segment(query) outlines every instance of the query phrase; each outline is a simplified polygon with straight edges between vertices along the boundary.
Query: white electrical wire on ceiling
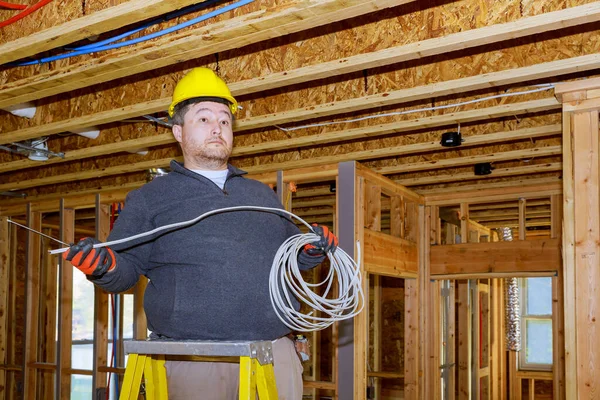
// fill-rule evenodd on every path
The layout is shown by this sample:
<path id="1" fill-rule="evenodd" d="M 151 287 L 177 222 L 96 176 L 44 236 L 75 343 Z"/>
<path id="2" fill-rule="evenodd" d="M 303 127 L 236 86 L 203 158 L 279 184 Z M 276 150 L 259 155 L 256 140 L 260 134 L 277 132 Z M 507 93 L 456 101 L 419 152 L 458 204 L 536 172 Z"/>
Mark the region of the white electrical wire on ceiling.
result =
<path id="1" fill-rule="evenodd" d="M 380 114 L 370 115 L 362 117 L 350 119 L 311 124 L 287 128 L 275 125 L 275 127 L 285 132 L 289 132 L 301 129 L 326 126 L 338 124 L 357 122 L 370 119 L 415 113 L 419 112 L 432 111 L 477 103 L 494 99 L 529 94 L 549 90 L 555 87 L 555 84 L 550 83 L 546 84 L 533 85 L 538 88 L 524 91 L 503 93 L 451 104 L 428 107 Z"/>
<path id="2" fill-rule="evenodd" d="M 276 314 L 283 323 L 291 329 L 304 332 L 324 329 L 336 322 L 354 317 L 362 311 L 365 302 L 362 287 L 360 267 L 344 250 L 338 247 L 334 253 L 328 252 L 326 255 L 330 262 L 330 268 L 324 280 L 318 283 L 308 283 L 303 280 L 297 261 L 298 254 L 302 251 L 305 245 L 319 240 L 319 236 L 315 234 L 308 223 L 294 214 L 283 209 L 257 206 L 237 206 L 212 210 L 190 220 L 166 225 L 132 236 L 108 242 L 94 244 L 93 248 L 105 247 L 127 242 L 155 234 L 159 232 L 186 227 L 214 214 L 237 211 L 259 211 L 280 214 L 286 214 L 298 220 L 309 228 L 309 233 L 295 235 L 287 239 L 280 247 L 275 255 L 271 269 L 269 283 L 270 298 Z M 314 311 L 305 314 L 296 310 L 292 295 Z M 59 254 L 68 251 L 69 247 L 49 251 L 50 254 Z M 357 241 L 357 259 L 360 259 L 360 247 Z M 320 295 L 314 290 L 320 290 Z"/>

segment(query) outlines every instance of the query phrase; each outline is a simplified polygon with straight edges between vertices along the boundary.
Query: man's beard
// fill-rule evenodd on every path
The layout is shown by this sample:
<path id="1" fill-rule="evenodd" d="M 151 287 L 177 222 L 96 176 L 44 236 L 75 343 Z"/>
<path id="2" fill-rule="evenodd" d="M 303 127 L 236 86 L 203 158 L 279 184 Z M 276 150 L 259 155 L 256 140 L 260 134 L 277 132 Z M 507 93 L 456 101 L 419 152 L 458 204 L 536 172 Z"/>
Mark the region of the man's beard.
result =
<path id="1" fill-rule="evenodd" d="M 209 147 L 209 143 L 185 143 L 185 140 L 183 144 L 187 150 L 187 156 L 191 157 L 198 164 L 205 165 L 210 168 L 219 167 L 227 163 L 232 150 L 227 148 L 223 141 L 223 146 Z"/>

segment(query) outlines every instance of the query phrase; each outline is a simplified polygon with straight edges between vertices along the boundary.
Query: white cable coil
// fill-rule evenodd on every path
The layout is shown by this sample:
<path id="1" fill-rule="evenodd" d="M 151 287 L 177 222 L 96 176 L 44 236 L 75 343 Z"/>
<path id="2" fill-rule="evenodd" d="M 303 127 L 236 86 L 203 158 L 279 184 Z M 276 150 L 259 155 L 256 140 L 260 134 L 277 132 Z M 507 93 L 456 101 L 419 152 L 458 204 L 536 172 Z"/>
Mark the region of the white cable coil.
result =
<path id="1" fill-rule="evenodd" d="M 328 252 L 330 268 L 325 280 L 313 284 L 303 281 L 297 262 L 298 253 L 302 251 L 305 245 L 319 240 L 319 236 L 313 233 L 293 235 L 282 244 L 275 255 L 271 269 L 269 283 L 270 298 L 276 314 L 283 323 L 291 329 L 304 332 L 324 329 L 336 322 L 354 317 L 364 309 L 364 297 L 361 280 L 360 267 L 348 254 L 338 247 L 334 253 Z M 300 221 L 312 231 L 312 227 L 302 219 L 294 214 L 283 209 L 253 206 L 238 206 L 219 209 L 207 212 L 193 219 L 159 227 L 150 231 L 113 241 L 95 244 L 94 248 L 105 247 L 130 241 L 158 233 L 191 225 L 209 216 L 219 213 L 237 211 L 260 211 L 278 214 L 286 214 Z M 304 314 L 295 309 L 291 294 L 314 311 Z M 49 254 L 58 254 L 68 251 L 69 247 L 51 250 Z M 319 289 L 323 287 L 321 294 L 316 293 L 312 288 Z M 338 296 L 333 298 L 333 289 L 337 289 Z M 358 256 L 360 260 L 360 249 L 357 241 Z"/>
<path id="2" fill-rule="evenodd" d="M 287 239 L 280 247 L 275 256 L 271 270 L 269 284 L 270 297 L 275 311 L 282 322 L 292 330 L 307 332 L 325 329 L 337 321 L 351 318 L 360 313 L 364 306 L 364 297 L 361 285 L 361 279 L 360 268 L 348 254 L 338 247 L 334 253 L 329 252 L 327 256 L 330 262 L 330 268 L 324 280 L 317 283 L 308 283 L 304 281 L 297 263 L 298 253 L 302 251 L 305 245 L 316 241 L 320 237 L 312 233 L 294 235 Z M 292 294 L 302 303 L 315 310 L 305 314 L 295 309 Z M 332 292 L 337 288 L 338 297 L 328 298 Z M 322 295 L 315 292 L 317 288 L 322 288 Z"/>

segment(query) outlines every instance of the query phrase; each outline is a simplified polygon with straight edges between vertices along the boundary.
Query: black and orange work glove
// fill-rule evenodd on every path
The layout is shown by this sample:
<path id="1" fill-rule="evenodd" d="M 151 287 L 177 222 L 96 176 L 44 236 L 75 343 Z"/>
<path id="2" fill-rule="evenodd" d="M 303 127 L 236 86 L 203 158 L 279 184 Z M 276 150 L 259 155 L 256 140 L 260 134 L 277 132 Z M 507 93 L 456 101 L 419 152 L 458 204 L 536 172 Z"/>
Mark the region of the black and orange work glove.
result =
<path id="1" fill-rule="evenodd" d="M 312 224 L 312 231 L 321 238 L 318 241 L 304 245 L 304 251 L 312 256 L 321 256 L 326 254 L 330 252 L 333 254 L 337 248 L 338 240 L 336 236 L 329 230 L 327 226 L 322 225 Z"/>
<path id="2" fill-rule="evenodd" d="M 80 240 L 77 244 L 70 246 L 69 250 L 63 254 L 63 259 L 71 262 L 71 264 L 87 275 L 100 276 L 113 269 L 116 265 L 116 258 L 113 250 L 107 247 L 93 248 L 93 245 L 101 242 L 93 238 L 87 237 Z"/>

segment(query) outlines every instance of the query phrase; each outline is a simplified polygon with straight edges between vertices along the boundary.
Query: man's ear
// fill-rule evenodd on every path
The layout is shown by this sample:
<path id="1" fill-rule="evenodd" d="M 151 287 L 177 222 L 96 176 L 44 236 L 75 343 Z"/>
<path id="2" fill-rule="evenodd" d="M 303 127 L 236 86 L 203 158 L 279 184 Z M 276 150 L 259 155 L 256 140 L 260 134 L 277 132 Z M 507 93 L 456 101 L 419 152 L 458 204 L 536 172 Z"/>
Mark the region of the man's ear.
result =
<path id="1" fill-rule="evenodd" d="M 177 142 L 181 143 L 182 141 L 182 126 L 180 125 L 173 125 L 172 128 L 172 132 Z"/>

